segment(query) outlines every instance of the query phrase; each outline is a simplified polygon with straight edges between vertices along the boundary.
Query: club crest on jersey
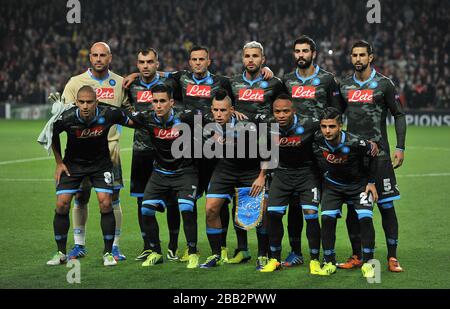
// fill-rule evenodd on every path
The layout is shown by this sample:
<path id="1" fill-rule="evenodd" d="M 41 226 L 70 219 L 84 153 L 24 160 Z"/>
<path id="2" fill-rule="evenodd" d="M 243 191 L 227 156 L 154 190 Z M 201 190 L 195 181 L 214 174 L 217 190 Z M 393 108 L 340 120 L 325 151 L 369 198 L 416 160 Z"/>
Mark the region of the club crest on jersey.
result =
<path id="1" fill-rule="evenodd" d="M 376 81 L 372 81 L 369 86 L 370 88 L 374 89 L 378 87 L 378 82 Z"/>
<path id="2" fill-rule="evenodd" d="M 342 149 L 342 153 L 347 154 L 350 152 L 350 148 L 346 146 L 345 145 Z"/>
<path id="3" fill-rule="evenodd" d="M 213 84 L 214 82 L 212 78 L 210 77 L 208 77 L 205 83 L 209 85 Z"/>
<path id="4" fill-rule="evenodd" d="M 319 78 L 314 78 L 312 82 L 312 85 L 316 86 L 320 85 L 321 81 Z"/>
<path id="5" fill-rule="evenodd" d="M 244 101 L 248 101 L 263 102 L 264 100 L 264 90 L 255 88 L 256 89 L 245 89 L 245 88 L 239 90 L 239 100 Z"/>
<path id="6" fill-rule="evenodd" d="M 114 87 L 116 85 L 116 81 L 114 79 L 110 79 L 112 80 L 109 80 L 109 84 Z"/>
<path id="7" fill-rule="evenodd" d="M 348 161 L 348 155 L 343 155 L 339 154 L 331 153 L 327 151 L 323 151 L 322 153 L 324 158 L 330 163 L 333 164 L 342 164 Z"/>
<path id="8" fill-rule="evenodd" d="M 303 134 L 305 130 L 303 126 L 298 126 L 295 131 L 297 135 L 298 134 Z"/>
<path id="9" fill-rule="evenodd" d="M 292 88 L 292 98 L 296 98 L 313 99 L 315 98 L 316 90 L 316 88 L 312 86 L 295 86 L 293 87 Z"/>
<path id="10" fill-rule="evenodd" d="M 104 117 L 100 117 L 97 121 L 98 124 L 104 124 L 105 122 L 105 118 Z"/>
<path id="11" fill-rule="evenodd" d="M 267 88 L 269 84 L 268 83 L 267 81 L 263 81 L 260 83 L 260 87 L 264 89 L 265 88 Z"/>
<path id="12" fill-rule="evenodd" d="M 211 97 L 211 87 L 206 85 L 195 85 L 189 84 L 187 87 L 186 92 L 186 96 L 198 97 L 209 98 Z"/>
<path id="13" fill-rule="evenodd" d="M 137 103 L 152 103 L 153 96 L 151 91 L 150 90 L 147 90 L 143 91 L 138 91 L 137 94 Z"/>
<path id="14" fill-rule="evenodd" d="M 367 90 L 350 90 L 348 93 L 348 99 L 349 103 L 373 103 L 373 90 L 365 89 Z"/>
<path id="15" fill-rule="evenodd" d="M 77 129 L 75 132 L 76 137 L 79 138 L 88 138 L 101 136 L 104 130 L 104 127 L 102 126 L 94 126 L 94 127 L 82 129 Z"/>
<path id="16" fill-rule="evenodd" d="M 154 128 L 154 134 L 156 138 L 160 139 L 169 140 L 173 140 L 179 137 L 180 133 L 179 130 L 178 130 L 174 128 L 166 129 L 158 128 Z"/>
<path id="17" fill-rule="evenodd" d="M 96 88 L 95 90 L 96 92 L 97 100 L 105 100 L 103 99 L 109 100 L 114 99 L 114 88 Z"/>

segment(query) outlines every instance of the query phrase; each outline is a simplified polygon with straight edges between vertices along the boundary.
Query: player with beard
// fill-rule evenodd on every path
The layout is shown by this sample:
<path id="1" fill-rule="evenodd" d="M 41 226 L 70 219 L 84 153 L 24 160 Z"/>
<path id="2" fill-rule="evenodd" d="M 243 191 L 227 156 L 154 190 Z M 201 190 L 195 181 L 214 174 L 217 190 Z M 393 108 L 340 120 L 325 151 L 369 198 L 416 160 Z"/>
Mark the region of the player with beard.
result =
<path id="1" fill-rule="evenodd" d="M 253 41 L 244 45 L 242 52 L 242 56 L 243 64 L 245 69 L 243 73 L 235 76 L 230 79 L 233 99 L 235 103 L 235 110 L 245 115 L 253 122 L 260 122 L 271 116 L 272 104 L 276 97 L 282 93 L 286 93 L 285 85 L 277 76 L 265 81 L 262 75 L 262 67 L 265 62 L 264 49 L 260 42 Z M 234 253 L 234 257 L 228 263 L 236 264 L 248 261 L 250 257 L 248 249 L 247 235 L 247 231 L 242 229 L 235 224 L 235 231 L 237 235 L 238 246 Z M 269 250 L 267 230 L 263 227 L 257 228 L 258 252 L 257 268 L 259 269 L 265 266 L 268 261 L 268 252 Z"/>
<path id="2" fill-rule="evenodd" d="M 90 51 L 89 58 L 91 66 L 86 72 L 71 78 L 64 88 L 63 96 L 66 103 L 71 103 L 76 101 L 76 95 L 79 89 L 84 85 L 90 85 L 96 89 L 97 99 L 102 102 L 117 107 L 123 107 L 130 109 L 125 91 L 122 87 L 122 77 L 109 70 L 112 59 L 110 47 L 105 42 L 97 42 L 92 45 Z M 110 153 L 113 166 L 114 181 L 112 202 L 114 215 L 116 222 L 116 229 L 112 254 L 116 260 L 124 260 L 125 256 L 120 251 L 119 244 L 122 222 L 122 211 L 120 201 L 120 190 L 123 186 L 119 141 L 122 128 L 121 126 L 113 126 L 109 131 L 108 137 Z M 85 233 L 88 214 L 88 204 L 91 186 L 87 179 L 82 183 L 80 192 L 76 194 L 73 210 L 74 239 L 75 245 L 68 255 L 69 259 L 74 259 L 85 256 L 86 252 L 85 245 Z"/>
<path id="3" fill-rule="evenodd" d="M 386 238 L 387 249 L 388 269 L 392 272 L 399 272 L 403 271 L 397 259 L 398 229 L 398 223 L 393 201 L 401 198 L 396 181 L 394 170 L 402 165 L 404 158 L 406 131 L 406 124 L 405 115 L 394 83 L 387 77 L 376 71 L 373 67 L 374 55 L 372 46 L 367 41 L 358 41 L 351 47 L 351 60 L 354 67 L 355 73 L 341 81 L 340 92 L 347 106 L 346 111 L 348 122 L 347 131 L 379 143 L 380 151 L 378 155 L 378 165 L 375 179 L 379 198 L 377 204 L 382 217 L 382 223 Z M 353 251 L 353 255 L 346 262 L 337 266 L 343 268 L 353 268 L 361 265 L 361 243 L 357 221 L 357 216 L 350 206 L 346 222 Z M 395 127 L 397 143 L 393 163 L 390 157 L 390 150 L 386 127 L 386 118 L 389 110 L 395 120 Z"/>
<path id="4" fill-rule="evenodd" d="M 138 220 L 141 232 L 144 242 L 144 247 L 142 252 L 135 260 L 144 261 L 151 254 L 149 237 L 145 232 L 143 228 L 142 217 L 142 202 L 144 195 L 145 187 L 149 179 L 153 169 L 154 151 L 149 134 L 143 128 L 135 130 L 134 134 L 131 173 L 130 194 L 137 198 L 138 210 Z M 140 73 L 139 77 L 133 81 L 128 90 L 128 95 L 130 103 L 134 110 L 139 112 L 152 110 L 152 88 L 157 85 L 166 84 L 177 92 L 175 80 L 161 77 L 156 73 L 159 66 L 158 55 L 157 51 L 152 48 L 140 50 L 137 56 L 137 67 Z M 167 215 L 167 219 L 169 231 L 169 243 L 167 253 L 167 257 L 169 261 L 179 260 L 176 254 L 178 243 L 178 238 L 180 223 L 180 217 L 177 203 L 172 194 L 168 200 Z"/>
<path id="5" fill-rule="evenodd" d="M 333 74 L 324 70 L 316 64 L 317 58 L 317 51 L 315 42 L 309 36 L 303 35 L 294 41 L 293 47 L 294 57 L 297 66 L 294 71 L 284 76 L 283 80 L 292 99 L 296 111 L 301 115 L 318 119 L 321 113 L 325 107 L 332 106 L 342 109 L 338 86 Z M 303 212 L 298 199 L 298 196 L 294 196 L 289 203 L 288 224 L 288 232 L 291 249 L 291 251 L 282 265 L 289 267 L 303 264 L 303 258 L 301 250 L 301 237 L 303 226 Z M 311 234 L 313 228 L 317 225 L 318 219 L 308 216 L 307 223 L 307 234 Z"/>

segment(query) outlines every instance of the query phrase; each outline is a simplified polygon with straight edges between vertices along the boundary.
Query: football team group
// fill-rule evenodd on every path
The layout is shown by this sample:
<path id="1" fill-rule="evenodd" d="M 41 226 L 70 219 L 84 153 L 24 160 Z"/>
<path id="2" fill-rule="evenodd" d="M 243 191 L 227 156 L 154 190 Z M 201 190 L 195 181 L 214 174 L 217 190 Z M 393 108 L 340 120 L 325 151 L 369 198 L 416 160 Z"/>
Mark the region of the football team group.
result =
<path id="1" fill-rule="evenodd" d="M 331 275 L 338 269 L 361 268 L 363 277 L 375 277 L 374 264 L 375 232 L 373 224 L 374 202 L 378 205 L 386 241 L 388 269 L 393 272 L 403 271 L 397 259 L 398 223 L 393 201 L 401 199 L 393 170 L 403 164 L 406 132 L 405 116 L 393 82 L 374 68 L 375 55 L 371 45 L 365 41 L 355 42 L 348 54 L 355 73 L 339 80 L 316 64 L 317 51 L 315 42 L 309 36 L 300 36 L 291 46 L 296 67 L 282 78 L 276 78 L 266 65 L 263 44 L 253 41 L 244 45 L 242 51 L 243 73 L 229 78 L 210 73 L 208 69 L 211 63 L 208 48 L 196 45 L 189 52 L 189 71 L 159 72 L 158 52 L 152 48 L 139 51 L 136 60 L 138 72 L 123 78 L 109 70 L 113 54 L 105 42 L 94 43 L 90 50 L 90 67 L 82 74 L 70 78 L 62 95 L 52 93 L 48 100 L 54 104 L 53 115 L 44 130 L 56 161 L 56 206 L 53 224 L 58 252 L 46 264 L 58 265 L 87 255 L 85 237 L 91 187 L 96 192 L 101 215 L 101 227 L 104 241 L 103 264 L 110 267 L 126 259 L 119 247 L 122 223 L 122 213 L 119 192 L 123 186 L 119 142 L 123 125 L 134 129 L 130 192 L 137 199 L 138 219 L 143 241 L 143 250 L 136 258 L 146 267 L 164 263 L 156 212 L 166 212 L 169 237 L 165 260 L 187 262 L 187 268 L 212 268 L 220 265 L 245 263 L 251 259 L 246 232 L 255 226 L 257 238 L 256 270 L 263 272 L 271 272 L 305 263 L 300 242 L 305 219 L 310 256 L 309 265 L 311 275 Z M 352 253 L 349 259 L 338 264 L 335 255 L 336 225 L 344 203 L 348 208 L 346 222 Z M 198 250 L 197 201 L 204 193 L 206 198 L 206 233 L 212 253 L 201 264 Z M 256 220 L 247 226 L 238 221 L 244 197 L 256 205 Z M 392 161 L 386 129 L 388 111 L 395 118 L 396 143 Z M 173 151 L 190 130 L 201 127 L 200 141 L 193 133 L 189 138 L 193 147 L 182 147 L 184 155 L 178 156 Z M 234 255 L 228 256 L 227 235 L 231 212 L 237 243 Z M 71 201 L 75 197 L 72 215 L 75 246 L 66 253 Z M 282 261 L 283 217 L 286 212 L 290 251 Z M 253 155 L 251 144 L 273 144 L 271 156 Z M 186 240 L 186 247 L 178 250 L 178 238 L 181 219 Z M 63 157 L 59 135 L 62 131 L 67 133 L 67 143 Z M 200 151 L 208 147 L 220 155 L 207 156 Z M 247 147 L 243 155 L 238 155 L 241 140 Z M 277 153 L 275 166 L 270 165 L 274 148 Z M 268 124 L 272 129 L 264 133 L 261 124 Z M 348 126 L 343 130 L 344 117 Z"/>

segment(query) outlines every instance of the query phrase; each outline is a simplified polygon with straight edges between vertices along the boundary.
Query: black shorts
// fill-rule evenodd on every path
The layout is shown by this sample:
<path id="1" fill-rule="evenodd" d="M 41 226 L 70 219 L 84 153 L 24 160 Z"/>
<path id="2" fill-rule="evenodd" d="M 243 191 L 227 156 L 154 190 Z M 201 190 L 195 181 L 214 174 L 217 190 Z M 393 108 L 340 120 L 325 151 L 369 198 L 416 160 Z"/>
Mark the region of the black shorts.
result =
<path id="1" fill-rule="evenodd" d="M 167 206 L 168 196 L 173 193 L 176 196 L 180 211 L 193 209 L 197 194 L 198 180 L 198 172 L 193 166 L 184 168 L 181 172 L 172 174 L 164 173 L 154 170 L 150 177 L 145 189 L 142 205 L 148 208 L 158 211 L 163 212 Z M 186 207 L 190 209 L 185 209 Z"/>
<path id="2" fill-rule="evenodd" d="M 148 181 L 149 180 L 153 170 L 153 163 L 154 159 L 152 153 L 148 152 L 133 152 L 131 170 L 130 195 L 134 197 L 143 198 L 145 189 Z"/>
<path id="3" fill-rule="evenodd" d="M 375 181 L 377 192 L 379 197 L 378 204 L 400 199 L 400 194 L 396 180 L 395 173 L 390 158 L 380 159 L 377 162 L 377 172 L 375 176 Z"/>
<path id="4" fill-rule="evenodd" d="M 226 164 L 222 164 L 223 161 L 220 161 L 217 165 L 212 175 L 208 190 L 207 198 L 222 198 L 231 200 L 234 193 L 236 187 L 251 187 L 253 183 L 259 175 L 260 171 L 259 168 L 247 170 L 242 170 L 244 169 L 234 167 Z"/>
<path id="5" fill-rule="evenodd" d="M 342 215 L 342 203 L 351 203 L 358 214 L 371 214 L 373 210 L 373 203 L 372 196 L 365 194 L 366 185 L 355 185 L 341 186 L 333 184 L 326 180 L 324 180 L 322 184 L 321 211 L 321 216 L 326 215 L 340 218 Z"/>
<path id="6" fill-rule="evenodd" d="M 207 194 L 208 192 L 208 188 L 214 169 L 218 162 L 218 160 L 214 159 L 199 159 L 195 161 L 198 171 L 198 181 L 199 181 L 197 193 L 197 199 L 202 197 L 203 193 Z"/>
<path id="7" fill-rule="evenodd" d="M 277 169 L 274 173 L 269 193 L 268 204 L 268 211 L 272 211 L 279 212 L 284 214 L 292 198 L 297 195 L 300 203 L 303 209 L 306 209 L 318 211 L 318 208 L 320 201 L 321 181 L 318 172 L 312 168 L 295 169 Z M 298 205 L 290 205 L 295 207 Z"/>
<path id="8" fill-rule="evenodd" d="M 56 188 L 56 195 L 65 194 L 74 194 L 79 191 L 80 186 L 84 179 L 87 179 L 94 188 L 96 192 L 104 192 L 112 194 L 113 192 L 113 181 L 114 177 L 111 165 L 102 167 L 101 166 L 96 170 L 92 170 L 88 172 L 83 172 L 82 169 L 71 166 L 66 164 L 70 172 L 70 176 L 68 176 L 64 173 L 62 173 L 59 183 Z"/>

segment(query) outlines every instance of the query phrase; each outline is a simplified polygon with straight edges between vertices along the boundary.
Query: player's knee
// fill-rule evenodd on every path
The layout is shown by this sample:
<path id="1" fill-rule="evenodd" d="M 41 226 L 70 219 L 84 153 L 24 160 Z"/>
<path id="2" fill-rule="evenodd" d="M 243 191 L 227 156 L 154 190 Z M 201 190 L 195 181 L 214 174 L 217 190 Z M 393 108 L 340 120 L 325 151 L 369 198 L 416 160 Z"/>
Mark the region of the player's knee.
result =
<path id="1" fill-rule="evenodd" d="M 100 212 L 103 213 L 108 213 L 112 211 L 112 204 L 110 199 L 105 199 L 107 198 L 99 200 L 99 204 Z"/>
<path id="2" fill-rule="evenodd" d="M 151 208 L 144 206 L 142 206 L 141 210 L 141 214 L 144 216 L 155 216 L 155 210 Z"/>
<path id="3" fill-rule="evenodd" d="M 118 201 L 120 197 L 120 190 L 115 189 L 114 191 L 113 189 L 112 200 L 114 201 Z"/>
<path id="4" fill-rule="evenodd" d="M 180 212 L 190 212 L 192 213 L 194 209 L 194 204 L 181 203 L 180 202 L 179 207 Z"/>
<path id="5" fill-rule="evenodd" d="M 84 205 L 88 203 L 90 196 L 90 190 L 83 190 L 76 193 L 76 195 L 75 199 L 76 199 L 78 205 Z"/>
<path id="6" fill-rule="evenodd" d="M 56 205 L 55 212 L 60 215 L 65 215 L 69 214 L 70 206 L 70 202 L 64 201 L 57 201 Z"/>
<path id="7" fill-rule="evenodd" d="M 330 224 L 334 224 L 335 220 L 336 222 L 336 217 L 332 215 L 323 215 L 322 213 L 321 219 L 322 225 Z"/>
<path id="8" fill-rule="evenodd" d="M 207 220 L 211 220 L 215 219 L 219 216 L 220 212 L 220 207 L 212 206 L 208 206 L 206 209 L 206 218 Z"/>
<path id="9" fill-rule="evenodd" d="M 309 205 L 302 205 L 302 209 L 304 216 L 305 220 L 314 220 L 318 219 L 318 208 L 317 206 Z"/>

